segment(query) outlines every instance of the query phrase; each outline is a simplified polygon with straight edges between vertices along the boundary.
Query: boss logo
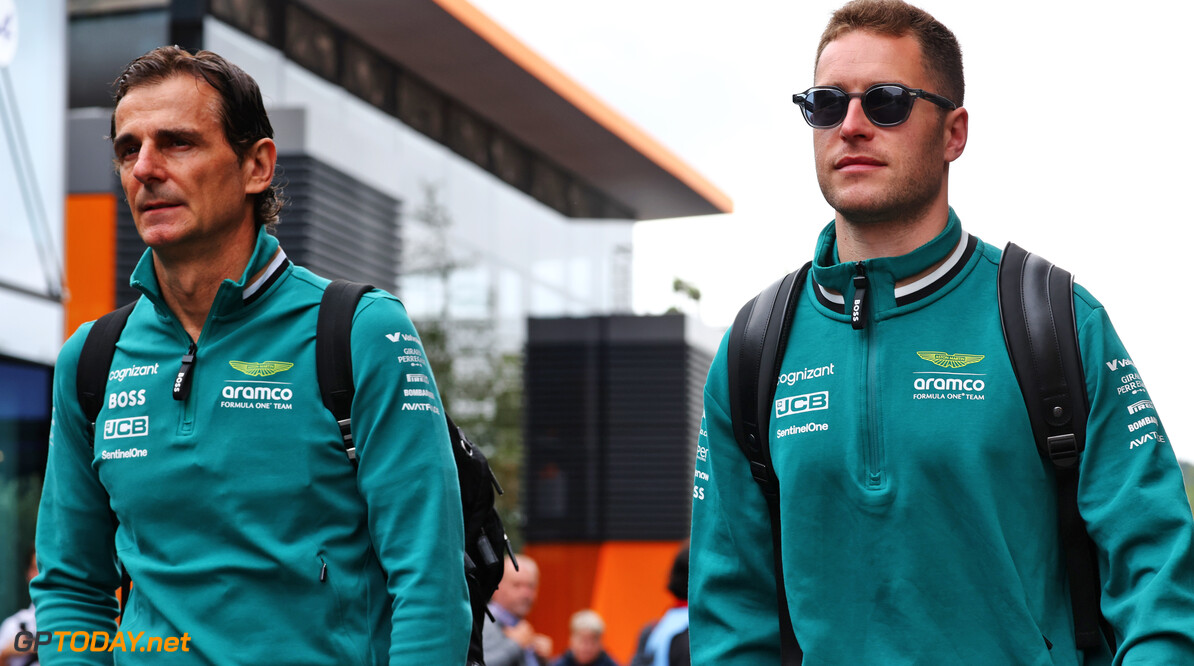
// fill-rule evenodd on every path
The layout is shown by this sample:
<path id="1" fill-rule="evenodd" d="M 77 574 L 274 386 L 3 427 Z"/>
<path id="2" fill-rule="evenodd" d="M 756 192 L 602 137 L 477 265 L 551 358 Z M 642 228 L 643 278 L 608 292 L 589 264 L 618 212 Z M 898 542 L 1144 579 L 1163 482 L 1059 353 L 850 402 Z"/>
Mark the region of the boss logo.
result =
<path id="1" fill-rule="evenodd" d="M 108 409 L 114 409 L 120 407 L 137 406 L 144 405 L 146 401 L 145 397 L 146 389 L 123 391 L 109 394 L 108 399 Z"/>

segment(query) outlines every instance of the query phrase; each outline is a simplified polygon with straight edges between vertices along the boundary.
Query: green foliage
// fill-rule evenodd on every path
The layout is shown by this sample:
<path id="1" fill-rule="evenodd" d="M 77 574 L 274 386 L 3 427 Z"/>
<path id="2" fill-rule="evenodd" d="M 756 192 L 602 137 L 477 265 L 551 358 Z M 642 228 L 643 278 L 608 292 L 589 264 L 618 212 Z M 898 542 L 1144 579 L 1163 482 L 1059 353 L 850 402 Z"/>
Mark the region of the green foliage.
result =
<path id="1" fill-rule="evenodd" d="M 446 410 L 487 457 L 504 491 L 496 503 L 511 541 L 516 549 L 521 548 L 524 517 L 521 506 L 523 451 L 522 413 L 522 354 L 499 350 L 496 345 L 496 326 L 493 293 L 489 299 L 489 317 L 477 319 L 465 319 L 452 314 L 449 285 L 455 271 L 471 267 L 472 262 L 454 247 L 449 232 L 453 222 L 450 212 L 440 199 L 435 185 L 424 184 L 424 200 L 411 217 L 424 225 L 422 233 L 407 265 L 407 273 L 431 276 L 439 282 L 445 297 L 436 315 L 415 322 Z"/>

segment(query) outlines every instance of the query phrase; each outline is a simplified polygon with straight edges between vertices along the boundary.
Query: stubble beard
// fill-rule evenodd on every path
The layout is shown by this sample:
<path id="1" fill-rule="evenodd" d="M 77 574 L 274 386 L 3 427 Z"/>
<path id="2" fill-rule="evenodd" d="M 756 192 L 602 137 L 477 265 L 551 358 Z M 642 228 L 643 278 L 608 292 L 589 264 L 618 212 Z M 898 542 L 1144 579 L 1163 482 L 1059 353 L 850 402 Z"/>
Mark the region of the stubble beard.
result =
<path id="1" fill-rule="evenodd" d="M 827 202 L 845 222 L 860 226 L 872 226 L 910 223 L 923 217 L 939 195 L 944 172 L 935 170 L 933 165 L 922 162 L 901 177 L 880 190 L 865 194 L 852 196 L 842 192 L 851 188 L 838 188 L 831 181 L 834 175 L 832 167 L 828 168 L 829 174 L 818 172 L 818 179 L 821 190 Z M 945 169 L 942 165 L 936 169 Z"/>

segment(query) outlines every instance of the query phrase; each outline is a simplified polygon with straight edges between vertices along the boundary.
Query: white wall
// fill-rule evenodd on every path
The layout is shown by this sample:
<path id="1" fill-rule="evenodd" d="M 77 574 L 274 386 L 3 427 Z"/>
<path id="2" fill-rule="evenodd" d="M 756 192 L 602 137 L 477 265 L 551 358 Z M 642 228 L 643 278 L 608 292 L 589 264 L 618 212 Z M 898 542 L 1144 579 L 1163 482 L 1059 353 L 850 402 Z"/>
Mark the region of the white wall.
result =
<path id="1" fill-rule="evenodd" d="M 0 23 L 8 29 L 0 37 L 0 53 L 12 56 L 5 68 L 0 61 L 0 354 L 44 363 L 52 363 L 62 342 L 62 308 L 55 298 L 61 287 L 62 248 L 65 182 L 66 33 L 66 0 L 0 0 Z M 15 20 L 8 18 L 15 9 Z"/>

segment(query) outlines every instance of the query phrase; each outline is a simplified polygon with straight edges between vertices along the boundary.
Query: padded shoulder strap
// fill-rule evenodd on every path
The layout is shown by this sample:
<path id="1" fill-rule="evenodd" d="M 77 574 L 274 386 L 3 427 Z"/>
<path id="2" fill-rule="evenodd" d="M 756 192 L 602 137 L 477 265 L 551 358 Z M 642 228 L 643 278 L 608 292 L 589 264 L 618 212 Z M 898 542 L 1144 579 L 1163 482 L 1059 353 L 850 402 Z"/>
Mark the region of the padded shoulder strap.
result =
<path id="1" fill-rule="evenodd" d="M 727 362 L 731 419 L 738 444 L 749 462 L 751 473 L 767 502 L 771 520 L 773 551 L 781 641 L 781 665 L 788 666 L 800 665 L 803 655 L 795 636 L 786 599 L 782 563 L 782 544 L 778 480 L 772 466 L 767 433 L 770 423 L 771 407 L 781 363 L 797 302 L 811 262 L 769 286 L 741 309 L 733 325 L 728 343 Z"/>
<path id="2" fill-rule="evenodd" d="M 134 301 L 104 315 L 94 323 L 85 340 L 78 361 L 76 379 L 77 398 L 91 430 L 93 448 L 95 422 L 103 405 L 103 398 L 117 342 L 136 303 Z"/>
<path id="3" fill-rule="evenodd" d="M 339 424 L 346 454 L 350 461 L 356 464 L 356 452 L 351 433 L 351 408 L 354 391 L 350 342 L 353 318 L 358 302 L 364 294 L 374 288 L 370 285 L 338 280 L 330 283 L 326 289 L 322 298 L 317 322 L 316 343 L 316 360 L 317 376 L 323 402 L 333 414 Z"/>
<path id="4" fill-rule="evenodd" d="M 1005 341 L 1026 406 L 1038 451 L 1053 466 L 1057 484 L 1058 518 L 1069 578 L 1076 642 L 1080 650 L 1100 648 L 1100 625 L 1114 653 L 1114 637 L 1100 613 L 1099 602 L 1101 594 L 1095 548 L 1089 537 L 1078 508 L 1079 459 L 1085 448 L 1088 404 L 1074 312 L 1072 274 L 1008 242 L 998 270 L 998 302 Z"/>

